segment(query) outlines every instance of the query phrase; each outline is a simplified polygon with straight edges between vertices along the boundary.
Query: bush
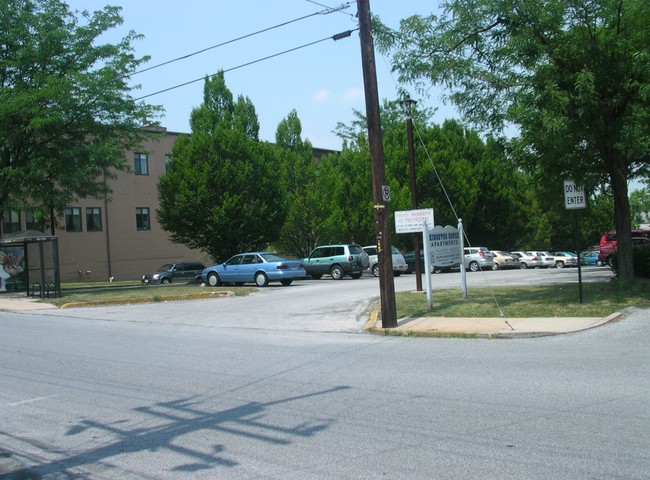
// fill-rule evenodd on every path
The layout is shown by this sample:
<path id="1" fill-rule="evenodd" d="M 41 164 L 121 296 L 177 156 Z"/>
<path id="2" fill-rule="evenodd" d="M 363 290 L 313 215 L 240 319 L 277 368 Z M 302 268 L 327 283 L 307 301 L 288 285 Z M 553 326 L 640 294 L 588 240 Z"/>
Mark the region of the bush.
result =
<path id="1" fill-rule="evenodd" d="M 636 277 L 645 278 L 650 278 L 650 246 L 639 246 L 633 248 L 633 266 Z M 618 254 L 613 254 L 611 263 L 613 271 L 616 273 L 618 272 Z"/>

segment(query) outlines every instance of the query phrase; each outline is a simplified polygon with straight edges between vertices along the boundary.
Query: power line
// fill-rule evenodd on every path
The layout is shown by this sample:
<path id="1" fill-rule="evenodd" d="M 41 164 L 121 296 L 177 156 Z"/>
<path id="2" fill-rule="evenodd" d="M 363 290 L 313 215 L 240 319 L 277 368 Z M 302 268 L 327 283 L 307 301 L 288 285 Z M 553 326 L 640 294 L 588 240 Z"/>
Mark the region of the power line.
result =
<path id="1" fill-rule="evenodd" d="M 328 7 L 324 10 L 307 15 L 294 19 L 254 32 L 199 50 L 156 65 L 139 70 L 131 74 L 132 76 L 164 66 L 178 61 L 183 60 L 210 50 L 230 44 L 251 37 L 300 21 L 317 15 L 325 15 L 349 8 L 351 1 L 338 7 L 329 8 Z"/>
<path id="2" fill-rule="evenodd" d="M 350 30 L 312 42 L 277 53 L 230 68 L 223 71 L 224 73 L 239 69 L 257 63 L 289 53 L 326 41 L 331 39 L 335 41 L 350 36 L 352 32 L 359 30 L 358 29 Z M 132 101 L 137 101 L 166 92 L 204 80 L 207 77 L 203 77 L 186 82 L 161 90 L 136 98 Z M 207 76 L 209 78 L 213 77 L 218 74 L 212 74 Z"/>

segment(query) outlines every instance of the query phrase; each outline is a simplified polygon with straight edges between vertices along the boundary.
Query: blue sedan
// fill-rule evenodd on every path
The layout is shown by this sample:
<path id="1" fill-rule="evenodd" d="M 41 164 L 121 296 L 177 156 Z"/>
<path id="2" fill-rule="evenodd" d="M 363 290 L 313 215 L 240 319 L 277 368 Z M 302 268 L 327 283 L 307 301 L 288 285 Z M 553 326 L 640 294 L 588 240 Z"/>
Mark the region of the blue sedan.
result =
<path id="1" fill-rule="evenodd" d="M 580 260 L 581 265 L 596 265 L 600 266 L 599 257 L 599 252 L 597 251 L 591 251 L 585 253 L 581 255 Z"/>
<path id="2" fill-rule="evenodd" d="M 223 263 L 205 268 L 201 275 L 203 282 L 211 286 L 219 286 L 225 283 L 241 284 L 246 283 L 254 283 L 260 287 L 267 286 L 270 281 L 280 281 L 282 285 L 289 286 L 293 280 L 306 277 L 306 272 L 302 261 L 296 260 L 289 260 L 277 254 L 268 252 L 248 252 L 235 255 Z"/>

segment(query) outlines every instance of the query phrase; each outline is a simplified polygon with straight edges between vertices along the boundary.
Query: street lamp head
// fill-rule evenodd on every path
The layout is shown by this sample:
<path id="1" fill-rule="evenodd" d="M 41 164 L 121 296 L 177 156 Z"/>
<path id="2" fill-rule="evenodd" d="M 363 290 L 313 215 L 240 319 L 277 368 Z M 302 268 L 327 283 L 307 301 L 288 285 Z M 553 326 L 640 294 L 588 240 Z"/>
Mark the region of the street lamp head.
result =
<path id="1" fill-rule="evenodd" d="M 418 102 L 412 99 L 407 95 L 404 99 L 399 102 L 401 107 L 406 114 L 409 115 L 411 110 L 417 103 Z"/>

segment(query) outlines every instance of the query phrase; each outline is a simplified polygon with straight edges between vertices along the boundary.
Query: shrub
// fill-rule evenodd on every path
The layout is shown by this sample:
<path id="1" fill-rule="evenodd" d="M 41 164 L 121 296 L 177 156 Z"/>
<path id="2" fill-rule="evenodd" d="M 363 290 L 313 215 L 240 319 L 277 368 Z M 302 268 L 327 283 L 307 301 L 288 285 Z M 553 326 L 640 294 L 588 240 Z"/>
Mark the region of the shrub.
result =
<path id="1" fill-rule="evenodd" d="M 650 246 L 639 246 L 633 248 L 633 266 L 636 277 L 645 278 L 650 278 Z M 618 254 L 614 254 L 612 258 L 612 269 L 616 274 L 618 270 Z"/>

